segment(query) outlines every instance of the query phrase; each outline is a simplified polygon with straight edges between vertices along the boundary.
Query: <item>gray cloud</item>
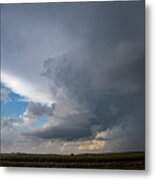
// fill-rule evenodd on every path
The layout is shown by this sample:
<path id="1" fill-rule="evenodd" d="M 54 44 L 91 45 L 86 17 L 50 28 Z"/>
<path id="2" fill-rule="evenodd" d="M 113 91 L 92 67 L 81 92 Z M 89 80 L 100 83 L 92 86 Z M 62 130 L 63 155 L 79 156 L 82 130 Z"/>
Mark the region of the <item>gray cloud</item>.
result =
<path id="1" fill-rule="evenodd" d="M 43 138 L 54 139 L 56 138 L 70 141 L 73 140 L 77 140 L 81 138 L 94 138 L 97 132 L 104 131 L 111 129 L 120 124 L 125 124 L 124 126 L 131 122 L 131 128 L 134 132 L 139 123 L 142 128 L 144 124 L 144 58 L 142 53 L 143 49 L 141 45 L 137 46 L 137 44 L 132 43 L 132 47 L 129 42 L 123 43 L 128 47 L 120 49 L 120 43 L 114 48 L 109 47 L 114 54 L 113 55 L 104 53 L 99 55 L 95 54 L 96 58 L 95 60 L 89 56 L 82 57 L 81 55 L 79 60 L 76 55 L 72 54 L 66 55 L 51 59 L 46 60 L 44 64 L 45 69 L 43 75 L 47 77 L 50 81 L 55 90 L 53 95 L 57 98 L 57 92 L 59 89 L 63 89 L 69 99 L 71 99 L 78 104 L 77 109 L 78 113 L 72 116 L 68 115 L 59 121 L 57 126 L 53 126 L 49 125 L 47 128 L 40 129 L 29 134 Z M 91 118 L 82 118 L 80 111 L 84 111 L 88 113 Z M 141 140 L 144 142 L 140 135 L 137 134 L 137 141 Z M 133 136 L 127 137 L 132 141 L 134 140 Z M 77 54 L 81 54 L 80 50 Z M 132 52 L 132 56 L 128 55 Z M 119 47 L 119 53 L 117 52 Z"/>
<path id="2" fill-rule="evenodd" d="M 44 116 L 48 117 L 53 116 L 53 113 L 56 105 L 57 104 L 53 103 L 50 105 L 38 103 L 33 102 L 29 102 L 27 107 L 25 111 L 22 116 L 23 122 L 24 125 L 28 127 L 30 127 L 37 123 L 38 118 L 42 116 Z"/>
<path id="3" fill-rule="evenodd" d="M 18 128 L 15 126 L 11 127 L 1 128 L 1 152 L 5 153 L 16 152 L 35 153 L 40 153 L 38 154 L 45 153 L 52 153 L 50 152 L 56 153 L 60 153 L 59 148 L 60 150 L 61 145 L 58 141 L 54 142 L 55 141 L 51 142 L 50 140 L 41 139 L 33 137 L 34 138 L 28 138 L 28 137 L 23 135 L 23 134 L 20 130 L 20 128 Z"/>
<path id="4" fill-rule="evenodd" d="M 61 119 L 60 116 L 57 120 L 57 124 L 51 124 L 44 128 L 38 129 L 30 133 L 28 133 L 25 135 L 37 136 L 41 138 L 50 139 L 57 139 L 71 141 L 76 140 L 82 138 L 87 138 L 91 136 L 92 136 L 92 130 L 90 126 L 90 122 L 89 122 L 92 117 L 88 114 L 77 114 L 73 115 L 70 115 Z"/>
<path id="5" fill-rule="evenodd" d="M 26 133 L 24 135 L 46 140 L 57 139 L 67 141 L 75 141 L 95 138 L 97 133 L 110 130 L 112 131 L 113 136 L 117 134 L 117 139 L 114 147 L 111 143 L 107 149 L 123 148 L 132 149 L 144 148 L 144 83 L 145 66 L 144 55 L 144 1 L 137 1 L 135 2 L 106 2 L 90 3 L 38 4 L 30 4 L 2 5 L 2 66 L 3 70 L 16 77 L 21 77 L 22 82 L 26 82 L 24 88 L 19 90 L 20 94 L 32 93 L 37 91 L 36 96 L 46 94 L 50 103 L 51 99 L 57 104 L 50 106 L 37 103 L 30 103 L 23 115 L 25 122 L 31 122 L 36 121 L 39 116 L 48 116 L 48 122 L 42 128 L 33 130 Z M 28 83 L 35 86 L 29 91 L 25 88 Z M 42 64 L 44 64 L 43 76 L 37 76 L 41 72 Z M 50 85 L 50 96 L 46 85 L 48 81 Z M 119 130 L 115 132 L 116 127 Z M 117 143 L 121 146 L 118 148 Z"/>
<path id="6" fill-rule="evenodd" d="M 19 123 L 21 123 L 22 119 L 17 117 L 1 117 L 1 126 L 4 127 L 2 126 L 7 127 L 13 127 L 16 122 Z"/>
<path id="7" fill-rule="evenodd" d="M 2 88 L 1 87 L 0 92 L 1 101 L 6 102 L 10 101 L 11 99 L 9 96 L 9 92 L 6 88 Z"/>
<path id="8" fill-rule="evenodd" d="M 54 112 L 55 106 L 56 104 L 54 103 L 50 105 L 43 104 L 39 103 L 30 102 L 28 105 L 27 109 L 27 113 L 25 113 L 29 116 L 42 116 L 46 115 L 47 116 L 52 116 L 53 114 L 53 110 Z"/>

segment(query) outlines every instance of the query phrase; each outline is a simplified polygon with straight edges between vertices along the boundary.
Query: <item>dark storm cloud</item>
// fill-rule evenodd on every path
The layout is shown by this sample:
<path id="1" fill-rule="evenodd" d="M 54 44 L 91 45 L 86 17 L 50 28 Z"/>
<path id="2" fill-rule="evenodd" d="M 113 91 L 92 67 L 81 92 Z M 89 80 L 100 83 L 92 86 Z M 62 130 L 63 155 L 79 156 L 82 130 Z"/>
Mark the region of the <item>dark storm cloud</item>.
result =
<path id="1" fill-rule="evenodd" d="M 26 134 L 47 139 L 60 139 L 69 141 L 88 138 L 94 138 L 97 133 L 105 130 L 112 129 L 124 123 L 124 130 L 131 133 L 125 133 L 126 140 L 121 147 L 125 142 L 129 149 L 134 146 L 139 141 L 140 147 L 144 149 L 144 73 L 145 69 L 144 52 L 144 1 L 137 1 L 135 2 L 114 2 L 92 3 L 54 4 L 48 7 L 48 14 L 51 19 L 51 23 L 56 24 L 58 28 L 62 28 L 66 37 L 70 37 L 73 41 L 66 41 L 66 46 L 72 46 L 77 41 L 83 42 L 81 48 L 73 48 L 73 50 L 53 57 L 45 60 L 42 75 L 48 79 L 50 83 L 50 87 L 52 95 L 56 100 L 61 89 L 69 101 L 76 102 L 77 105 L 75 109 L 76 113 L 64 115 L 58 114 L 59 119 L 56 125 L 50 123 L 45 127 Z M 39 108 L 39 112 L 35 110 L 35 114 L 42 112 Z M 49 42 L 52 42 L 52 38 L 49 38 Z M 67 105 L 62 101 L 63 106 Z M 132 131 L 134 135 L 130 136 Z M 84 115 L 86 112 L 87 116 Z"/>
<path id="2" fill-rule="evenodd" d="M 43 128 L 37 130 L 31 133 L 29 133 L 26 135 L 36 136 L 47 139 L 58 139 L 62 140 L 73 141 L 82 138 L 87 138 L 91 136 L 92 136 L 92 131 L 90 122 L 89 122 L 92 118 L 90 114 L 80 114 L 80 113 L 76 115 L 70 115 L 61 119 L 56 120 L 59 121 L 58 124 L 55 125 L 51 124 L 50 126 Z"/>
<path id="3" fill-rule="evenodd" d="M 90 58 L 80 61 L 80 63 L 75 63 L 76 59 L 77 58 L 73 59 L 72 55 L 66 55 L 56 58 L 46 60 L 44 66 L 45 70 L 43 74 L 44 76 L 48 77 L 51 83 L 54 84 L 55 89 L 63 88 L 70 99 L 72 99 L 79 104 L 78 110 L 80 111 L 84 110 L 88 111 L 91 118 L 82 118 L 80 113 L 72 116 L 68 116 L 63 118 L 56 127 L 50 126 L 47 128 L 41 129 L 36 131 L 31 134 L 44 138 L 53 139 L 57 138 L 67 140 L 75 140 L 85 138 L 90 138 L 95 137 L 96 133 L 100 131 L 105 131 L 114 127 L 125 121 L 133 121 L 133 129 L 138 125 L 137 121 L 141 122 L 140 126 L 142 127 L 144 123 L 144 116 L 143 110 L 138 111 L 144 107 L 144 58 L 141 58 L 141 54 L 137 54 L 139 47 L 136 52 L 132 51 L 132 53 L 135 53 L 134 60 L 128 57 L 128 52 L 126 52 L 127 59 L 119 58 L 119 61 L 116 60 L 118 57 L 115 57 L 116 62 L 114 62 L 114 59 L 109 60 L 114 63 L 112 66 L 104 63 L 110 58 L 107 56 L 102 59 L 98 58 L 99 65 L 96 64 L 95 70 L 105 66 L 108 72 L 103 70 L 99 74 L 94 71 L 94 59 Z M 98 82 L 102 81 L 102 84 L 98 83 Z M 128 51 L 131 52 L 129 47 Z M 96 80 L 97 82 L 91 83 Z M 119 53 L 125 53 L 123 51 Z M 54 93 L 56 96 L 57 92 Z M 108 84 L 106 83 L 108 80 Z M 126 118 L 128 117 L 132 119 Z"/>
<path id="4" fill-rule="evenodd" d="M 109 43 L 110 42 L 114 43 L 121 40 L 124 41 L 133 40 L 142 40 L 144 35 L 144 9 L 141 7 L 144 7 L 144 1 L 139 1 L 131 2 L 127 1 L 125 2 L 101 2 L 93 3 L 95 2 L 85 3 L 78 3 L 66 4 L 61 6 L 57 6 L 57 10 L 61 13 L 56 17 L 62 22 L 67 33 L 78 38 L 80 37 L 88 39 L 88 43 L 99 43 L 103 44 L 103 42 Z"/>
<path id="5" fill-rule="evenodd" d="M 65 117 L 59 122 L 57 126 L 48 126 L 47 128 L 43 128 L 29 134 L 44 138 L 51 139 L 58 139 L 71 141 L 75 140 L 82 139 L 94 138 L 97 132 L 104 131 L 108 130 L 106 129 L 111 129 L 121 123 L 130 122 L 131 120 L 132 126 L 128 127 L 130 131 L 134 133 L 139 137 L 139 132 L 144 130 L 144 116 L 143 109 L 142 108 L 144 104 L 139 104 L 139 102 L 135 103 L 139 98 L 143 98 L 143 94 L 141 95 L 140 96 L 138 91 L 137 93 L 129 95 L 128 94 L 124 95 L 124 97 L 117 94 L 111 95 L 113 94 L 109 94 L 110 97 L 106 97 L 106 95 L 104 96 L 105 100 L 103 101 L 101 100 L 97 102 L 93 105 L 91 113 L 94 115 L 90 118 L 91 114 L 86 118 L 87 117 L 82 117 L 80 113 L 79 114 Z M 133 110 L 134 108 L 137 110 L 140 108 L 141 110 L 137 112 Z M 132 136 L 133 138 L 134 140 L 134 136 Z M 131 138 L 130 136 L 129 139 Z"/>

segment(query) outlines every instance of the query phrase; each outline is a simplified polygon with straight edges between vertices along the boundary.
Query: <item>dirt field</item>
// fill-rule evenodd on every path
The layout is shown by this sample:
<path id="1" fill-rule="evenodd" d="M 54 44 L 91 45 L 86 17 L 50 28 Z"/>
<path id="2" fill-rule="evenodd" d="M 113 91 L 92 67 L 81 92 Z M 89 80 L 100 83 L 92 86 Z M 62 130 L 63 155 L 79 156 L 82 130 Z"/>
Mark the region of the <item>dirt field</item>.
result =
<path id="1" fill-rule="evenodd" d="M 69 155 L 55 155 L 51 154 L 51 155 L 47 154 L 43 155 L 39 154 L 19 154 L 21 153 L 15 154 L 1 154 L 0 157 L 1 160 L 0 163 L 1 166 L 12 167 L 38 167 L 59 168 L 82 168 L 103 169 L 127 169 L 140 170 L 144 170 L 145 168 L 145 153 L 143 152 L 132 152 L 128 153 L 117 153 L 97 154 L 89 154 Z"/>

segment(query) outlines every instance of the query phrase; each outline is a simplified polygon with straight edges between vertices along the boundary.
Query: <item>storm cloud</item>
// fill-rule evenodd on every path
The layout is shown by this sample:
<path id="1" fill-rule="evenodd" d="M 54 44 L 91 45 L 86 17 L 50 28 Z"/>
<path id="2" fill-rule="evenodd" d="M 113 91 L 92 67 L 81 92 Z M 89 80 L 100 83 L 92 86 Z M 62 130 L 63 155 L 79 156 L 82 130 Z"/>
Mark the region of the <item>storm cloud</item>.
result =
<path id="1" fill-rule="evenodd" d="M 34 122 L 36 123 L 39 117 L 46 116 L 48 121 L 38 128 L 29 129 L 21 136 L 41 139 L 41 141 L 51 141 L 73 143 L 81 143 L 79 149 L 83 150 L 88 149 L 95 150 L 104 148 L 108 151 L 118 150 L 144 150 L 145 144 L 144 138 L 145 134 L 145 103 L 144 99 L 145 93 L 145 65 L 144 22 L 144 1 L 126 1 L 124 2 L 100 2 L 33 4 L 20 5 L 11 6 L 3 5 L 2 12 L 2 35 L 2 53 L 3 83 L 15 92 L 29 99 L 29 103 L 22 116 L 23 122 L 32 126 Z M 21 77 L 14 83 L 10 77 Z M 4 12 L 6 8 L 10 8 L 8 13 Z M 19 38 L 15 42 L 15 36 Z M 91 145 L 83 142 L 91 142 Z M 13 62 L 8 60 L 13 58 Z M 9 49 L 10 54 L 6 53 Z M 13 31 L 9 32 L 10 28 Z M 23 73 L 23 66 L 25 69 Z"/>
<path id="2" fill-rule="evenodd" d="M 53 96 L 57 103 L 57 92 L 59 95 L 59 89 L 63 90 L 70 102 L 70 99 L 76 102 L 77 106 L 75 108 L 76 114 L 71 115 L 69 114 L 59 120 L 57 126 L 48 125 L 48 127 L 38 130 L 31 134 L 44 138 L 54 139 L 56 138 L 66 140 L 77 140 L 80 138 L 94 138 L 97 132 L 104 131 L 111 129 L 120 124 L 123 123 L 127 125 L 130 122 L 132 122 L 133 129 L 137 126 L 140 120 L 142 127 L 144 123 L 144 58 L 140 52 L 144 50 L 142 47 L 136 45 L 133 49 L 129 42 L 128 49 L 119 50 L 119 55 L 117 51 L 119 44 L 114 49 L 110 48 L 114 54 L 113 56 L 105 54 L 104 53 L 98 57 L 96 53 L 96 59 L 89 57 L 77 56 L 73 54 L 46 60 L 44 64 L 44 71 L 43 75 L 49 79 L 51 83 L 51 93 L 53 92 Z M 81 113 L 87 112 L 87 116 L 82 117 Z M 78 54 L 83 54 L 79 50 Z M 128 55 L 132 52 L 132 56 Z M 57 105 L 60 103 L 65 103 L 60 101 Z M 52 91 L 52 86 L 55 90 Z M 120 55 L 124 54 L 121 58 Z"/>

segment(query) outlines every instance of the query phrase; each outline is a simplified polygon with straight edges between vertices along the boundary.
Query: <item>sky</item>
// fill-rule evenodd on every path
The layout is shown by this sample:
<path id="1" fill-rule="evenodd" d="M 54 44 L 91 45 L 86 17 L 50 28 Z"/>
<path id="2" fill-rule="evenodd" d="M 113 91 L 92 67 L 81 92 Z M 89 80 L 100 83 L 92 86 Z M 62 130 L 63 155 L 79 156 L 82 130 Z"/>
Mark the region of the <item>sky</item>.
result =
<path id="1" fill-rule="evenodd" d="M 48 153 L 60 153 L 64 154 L 77 153 L 97 153 L 131 151 L 145 151 L 145 55 L 144 22 L 144 1 L 109 1 L 111 2 L 53 3 L 31 4 L 5 4 L 1 5 L 1 114 L 1 152 Z"/>

